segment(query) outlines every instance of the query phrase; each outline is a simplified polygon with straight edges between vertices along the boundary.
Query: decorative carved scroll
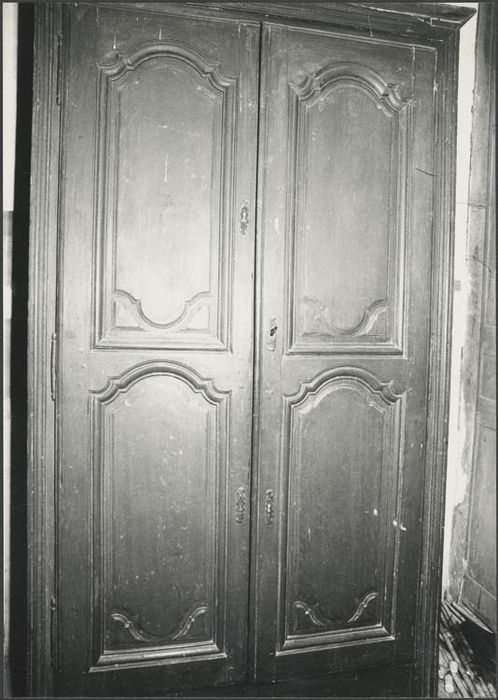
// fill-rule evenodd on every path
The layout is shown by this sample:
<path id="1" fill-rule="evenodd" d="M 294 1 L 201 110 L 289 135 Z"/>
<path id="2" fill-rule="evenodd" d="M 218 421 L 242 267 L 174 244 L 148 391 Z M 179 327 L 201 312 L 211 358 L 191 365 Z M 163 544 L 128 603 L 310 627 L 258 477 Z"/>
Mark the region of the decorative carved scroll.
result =
<path id="1" fill-rule="evenodd" d="M 144 642 L 154 642 L 160 644 L 186 637 L 189 633 L 194 622 L 201 616 L 207 613 L 207 606 L 199 606 L 192 612 L 188 614 L 182 619 L 176 632 L 169 634 L 153 634 L 140 627 L 139 623 L 135 621 L 124 612 L 113 612 L 110 616 L 111 619 L 121 624 L 129 633 L 135 641 Z"/>
<path id="2" fill-rule="evenodd" d="M 159 329 L 188 328 L 189 323 L 195 314 L 204 306 L 210 307 L 212 300 L 212 295 L 208 292 L 199 292 L 190 299 L 186 301 L 183 309 L 179 316 L 170 322 L 166 323 L 157 323 L 147 316 L 143 309 L 142 302 L 129 293 L 123 290 L 118 289 L 114 291 L 115 304 L 117 300 L 123 304 L 135 322 L 134 326 L 140 328 L 144 325 Z M 116 322 L 116 326 L 120 327 L 120 323 Z"/>
<path id="3" fill-rule="evenodd" d="M 322 627 L 326 627 L 331 625 L 330 621 L 322 617 L 312 608 L 302 601 L 294 601 L 293 605 L 296 610 L 302 610 L 304 613 L 315 626 Z M 297 628 L 297 620 L 295 626 Z"/>
<path id="4" fill-rule="evenodd" d="M 375 324 L 378 319 L 387 309 L 387 304 L 385 299 L 380 299 L 375 301 L 364 311 L 363 315 L 357 324 L 349 328 L 343 328 L 335 325 L 330 317 L 330 309 L 318 299 L 305 295 L 303 301 L 312 308 L 319 326 L 316 333 L 321 333 L 325 332 L 327 335 L 356 337 L 368 334 Z"/>
<path id="5" fill-rule="evenodd" d="M 348 619 L 348 623 L 357 622 L 366 610 L 369 604 L 378 597 L 378 592 L 372 592 L 365 595 L 359 604 L 357 609 L 353 615 Z"/>
<path id="6" fill-rule="evenodd" d="M 294 601 L 293 605 L 296 617 L 294 623 L 295 630 L 299 628 L 297 616 L 298 611 L 302 611 L 309 621 L 314 625 L 321 628 L 343 627 L 348 624 L 359 622 L 371 602 L 378 598 L 378 592 L 374 591 L 364 595 L 359 603 L 357 608 L 349 619 L 330 620 L 317 611 L 318 605 L 312 607 L 303 601 L 299 600 Z"/>

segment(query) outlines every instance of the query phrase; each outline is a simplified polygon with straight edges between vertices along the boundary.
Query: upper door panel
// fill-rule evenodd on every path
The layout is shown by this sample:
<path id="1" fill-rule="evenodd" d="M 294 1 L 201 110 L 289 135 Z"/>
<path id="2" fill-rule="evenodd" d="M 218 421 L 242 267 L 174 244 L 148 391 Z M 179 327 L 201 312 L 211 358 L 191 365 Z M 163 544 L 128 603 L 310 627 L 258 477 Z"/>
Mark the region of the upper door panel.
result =
<path id="1" fill-rule="evenodd" d="M 228 341 L 229 289 L 229 260 L 233 254 L 229 223 L 234 208 L 232 184 L 235 166 L 235 134 L 237 127 L 237 77 L 231 72 L 220 73 L 219 64 L 208 60 L 196 41 L 189 45 L 168 40 L 166 28 L 151 41 L 138 41 L 127 50 L 103 54 L 98 64 L 97 142 L 98 228 L 98 255 L 101 260 L 99 294 L 96 300 L 96 345 L 226 349 Z M 101 21 L 106 22 L 107 11 L 99 10 Z"/>
<path id="2" fill-rule="evenodd" d="M 361 61 L 331 60 L 319 68 L 298 74 L 288 83 L 289 131 L 288 214 L 293 233 L 290 252 L 289 305 L 289 351 L 295 353 L 331 353 L 339 351 L 402 353 L 402 326 L 405 207 L 404 185 L 406 179 L 408 132 L 410 104 L 401 98 L 395 86 L 387 84 L 383 78 Z"/>

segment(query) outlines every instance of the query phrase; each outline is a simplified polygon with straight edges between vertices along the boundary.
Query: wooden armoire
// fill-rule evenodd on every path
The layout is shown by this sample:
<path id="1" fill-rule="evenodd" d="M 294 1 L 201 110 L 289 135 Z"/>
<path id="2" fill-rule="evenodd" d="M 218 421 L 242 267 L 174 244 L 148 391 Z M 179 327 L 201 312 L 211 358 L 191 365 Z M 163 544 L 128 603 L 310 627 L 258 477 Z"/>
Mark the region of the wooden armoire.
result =
<path id="1" fill-rule="evenodd" d="M 40 3 L 36 9 L 30 307 L 30 675 L 32 695 L 160 696 L 222 686 L 292 683 L 321 677 L 330 695 L 432 695 L 445 477 L 458 30 L 473 10 L 437 4 L 295 3 L 79 3 Z"/>

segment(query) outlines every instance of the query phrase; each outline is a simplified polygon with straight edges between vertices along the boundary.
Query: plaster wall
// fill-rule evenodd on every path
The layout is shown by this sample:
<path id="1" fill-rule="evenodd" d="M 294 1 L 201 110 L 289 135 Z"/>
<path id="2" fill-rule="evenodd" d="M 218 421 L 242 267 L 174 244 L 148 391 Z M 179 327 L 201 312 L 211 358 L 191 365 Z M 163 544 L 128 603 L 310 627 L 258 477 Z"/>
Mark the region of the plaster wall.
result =
<path id="1" fill-rule="evenodd" d="M 455 215 L 454 285 L 449 430 L 448 454 L 442 584 L 443 593 L 452 586 L 450 564 L 452 551 L 456 546 L 453 529 L 454 512 L 464 501 L 470 485 L 471 474 L 467 463 L 466 438 L 471 418 L 467 413 L 463 393 L 462 363 L 470 305 L 470 272 L 467 257 L 467 221 L 468 213 L 473 94 L 475 79 L 475 48 L 477 21 L 477 13 L 461 28 L 460 36 L 457 131 L 457 169 Z M 478 3 L 459 3 L 476 9 Z"/>
<path id="2" fill-rule="evenodd" d="M 15 132 L 17 84 L 17 30 L 18 8 L 17 3 L 2 3 L 2 55 L 3 77 L 3 242 L 3 414 L 4 418 L 3 433 L 3 464 L 4 474 L 3 545 L 4 559 L 3 563 L 4 589 L 3 609 L 4 613 L 4 659 L 8 658 L 10 633 L 8 607 L 10 588 L 9 568 L 10 552 L 10 434 L 11 415 L 10 394 L 10 342 L 12 307 L 11 257 L 12 247 L 12 224 L 14 204 Z"/>

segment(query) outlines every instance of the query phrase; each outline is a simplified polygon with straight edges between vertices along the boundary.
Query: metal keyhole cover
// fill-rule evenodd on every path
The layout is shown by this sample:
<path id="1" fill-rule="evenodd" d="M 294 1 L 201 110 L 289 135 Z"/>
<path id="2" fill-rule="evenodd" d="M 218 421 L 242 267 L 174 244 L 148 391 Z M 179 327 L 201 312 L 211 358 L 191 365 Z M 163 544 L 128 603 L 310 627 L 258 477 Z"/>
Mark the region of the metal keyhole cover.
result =
<path id="1" fill-rule="evenodd" d="M 243 235 L 247 234 L 249 223 L 249 201 L 244 199 L 241 206 L 240 215 L 240 233 Z"/>
<path id="2" fill-rule="evenodd" d="M 267 524 L 272 524 L 274 517 L 274 494 L 273 490 L 269 489 L 265 491 L 265 519 Z"/>
<path id="3" fill-rule="evenodd" d="M 245 487 L 239 487 L 236 492 L 235 501 L 235 521 L 239 524 L 244 522 L 246 510 L 246 491 Z"/>
<path id="4" fill-rule="evenodd" d="M 269 325 L 267 347 L 269 351 L 274 352 L 276 348 L 277 338 L 278 325 L 276 319 L 272 318 Z"/>

